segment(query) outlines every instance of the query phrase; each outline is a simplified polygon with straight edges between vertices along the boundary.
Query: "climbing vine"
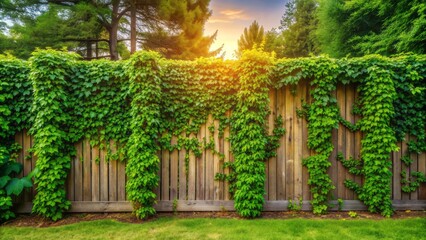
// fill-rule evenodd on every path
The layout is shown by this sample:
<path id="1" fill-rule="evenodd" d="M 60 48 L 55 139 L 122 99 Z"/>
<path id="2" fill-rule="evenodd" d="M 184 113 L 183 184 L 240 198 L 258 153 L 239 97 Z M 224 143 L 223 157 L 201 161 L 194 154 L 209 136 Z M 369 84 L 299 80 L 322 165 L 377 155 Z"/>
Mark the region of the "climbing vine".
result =
<path id="1" fill-rule="evenodd" d="M 271 69 L 273 61 L 273 57 L 265 53 L 253 50 L 245 52 L 239 62 L 237 70 L 240 74 L 240 90 L 237 95 L 238 102 L 232 116 L 231 129 L 231 143 L 232 149 L 235 159 L 236 183 L 236 190 L 234 196 L 234 203 L 236 211 L 243 217 L 256 217 L 260 215 L 263 208 L 264 199 L 265 169 L 264 161 L 267 155 L 266 150 L 266 145 L 268 141 L 265 128 L 265 120 L 268 113 L 268 105 L 269 99 L 268 95 L 270 82 L 268 75 Z"/>
<path id="2" fill-rule="evenodd" d="M 159 134 L 160 124 L 160 110 L 161 88 L 161 79 L 159 76 L 161 73 L 158 64 L 159 54 L 152 52 L 141 52 L 133 55 L 126 67 L 126 71 L 130 79 L 130 91 L 132 95 L 131 110 L 131 125 L 132 133 L 130 136 L 128 144 L 128 163 L 126 167 L 126 172 L 128 179 L 126 187 L 128 199 L 133 202 L 134 212 L 138 218 L 145 218 L 156 213 L 153 204 L 155 203 L 156 195 L 153 191 L 158 186 L 159 178 L 157 174 L 160 162 L 156 153 L 158 149 L 156 142 Z"/>
<path id="3" fill-rule="evenodd" d="M 77 55 L 49 50 L 43 51 L 36 51 L 30 60 L 31 64 L 31 72 L 30 77 L 34 91 L 33 110 L 35 117 L 30 133 L 34 136 L 34 152 L 38 159 L 36 165 L 39 170 L 35 177 L 36 188 L 37 192 L 33 204 L 33 212 L 56 221 L 61 218 L 64 211 L 70 209 L 70 202 L 67 200 L 65 190 L 65 182 L 70 166 L 71 159 L 70 155 L 72 151 L 69 134 L 71 118 L 70 114 L 71 108 L 69 101 L 70 77 L 72 74 L 72 67 Z"/>

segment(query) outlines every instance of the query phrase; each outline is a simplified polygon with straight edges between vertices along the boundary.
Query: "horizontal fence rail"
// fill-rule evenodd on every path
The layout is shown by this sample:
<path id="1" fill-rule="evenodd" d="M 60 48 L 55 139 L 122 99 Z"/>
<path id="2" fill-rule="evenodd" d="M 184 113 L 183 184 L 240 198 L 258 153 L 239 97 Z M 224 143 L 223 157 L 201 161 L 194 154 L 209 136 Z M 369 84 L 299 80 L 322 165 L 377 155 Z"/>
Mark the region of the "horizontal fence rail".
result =
<path id="1" fill-rule="evenodd" d="M 164 151 L 157 152 L 161 162 L 159 174 L 161 182 L 156 190 L 158 204 L 155 207 L 157 211 L 218 211 L 225 210 L 234 211 L 233 202 L 229 193 L 229 183 L 215 180 L 216 173 L 229 173 L 229 169 L 223 168 L 224 161 L 233 161 L 229 139 L 230 133 L 229 126 L 225 129 L 223 138 L 218 135 L 219 122 L 210 116 L 200 129 L 196 137 L 201 141 L 212 138 L 209 126 L 215 126 L 213 137 L 216 151 L 209 149 L 203 151 L 199 158 L 189 153 L 188 168 L 186 168 L 185 150 Z M 270 115 L 268 119 L 268 132 L 272 133 L 275 118 L 281 114 L 286 133 L 280 140 L 277 156 L 266 161 L 265 204 L 264 211 L 283 211 L 287 209 L 288 201 L 303 199 L 303 210 L 309 210 L 311 197 L 309 189 L 307 169 L 302 166 L 302 160 L 313 153 L 307 146 L 308 132 L 306 120 L 297 116 L 298 110 L 302 109 L 302 101 L 310 101 L 310 85 L 306 82 L 302 82 L 295 87 L 286 87 L 270 90 Z M 132 211 L 131 203 L 126 201 L 125 182 L 126 184 L 125 162 L 106 160 L 107 151 L 91 146 L 86 139 L 75 145 L 77 154 L 73 160 L 67 183 L 67 197 L 72 203 L 71 212 L 125 212 Z M 333 130 L 333 138 L 334 150 L 330 158 L 332 164 L 328 172 L 336 188 L 332 192 L 331 199 L 344 199 L 342 210 L 365 210 L 365 206 L 358 200 L 356 194 L 344 186 L 345 179 L 350 179 L 362 185 L 363 179 L 348 172 L 337 159 L 337 155 L 340 151 L 346 158 L 353 157 L 359 160 L 361 145 L 362 133 L 350 131 L 340 124 L 338 129 Z M 394 209 L 426 210 L 426 184 L 422 184 L 414 193 L 404 193 L 401 189 L 401 169 L 409 173 L 415 171 L 426 172 L 426 154 L 412 154 L 413 163 L 407 168 L 400 160 L 407 150 L 406 142 L 398 143 L 400 150 L 391 154 L 392 166 L 392 196 Z M 352 109 L 358 94 L 354 85 L 339 85 L 335 93 L 342 117 L 353 124 L 361 117 L 352 115 Z M 24 165 L 23 175 L 27 175 L 35 166 L 37 158 L 27 151 L 33 146 L 33 139 L 26 130 L 15 135 L 15 141 L 24 147 L 16 160 Z M 35 189 L 26 190 L 17 200 L 18 212 L 30 212 Z M 177 136 L 173 136 L 171 144 L 177 144 Z M 111 141 L 112 153 L 117 150 Z M 334 209 L 338 208 L 334 201 Z M 407 135 L 406 140 L 411 138 Z"/>

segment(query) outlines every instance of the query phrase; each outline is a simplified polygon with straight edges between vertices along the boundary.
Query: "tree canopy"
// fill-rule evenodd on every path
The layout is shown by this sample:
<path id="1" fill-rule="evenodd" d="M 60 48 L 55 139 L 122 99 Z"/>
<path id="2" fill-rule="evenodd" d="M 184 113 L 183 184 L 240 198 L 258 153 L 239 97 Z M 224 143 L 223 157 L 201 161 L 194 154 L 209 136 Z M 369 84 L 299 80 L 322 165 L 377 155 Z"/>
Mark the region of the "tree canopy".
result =
<path id="1" fill-rule="evenodd" d="M 140 48 L 157 50 L 166 57 L 184 59 L 192 59 L 196 57 L 213 55 L 218 52 L 209 52 L 210 47 L 216 36 L 203 36 L 203 26 L 212 13 L 208 7 L 210 0 L 151 0 L 147 1 L 131 0 L 98 1 L 76 0 L 3 0 L 0 4 L 0 14 L 14 23 L 10 30 L 10 37 L 13 41 L 15 46 L 12 50 L 17 51 L 16 55 L 23 57 L 28 57 L 29 52 L 33 51 L 35 47 L 52 47 L 56 48 L 65 46 L 75 51 L 79 51 L 86 57 L 91 58 L 94 52 L 107 52 L 111 59 L 117 59 L 128 53 L 125 43 L 131 42 L 132 48 L 137 42 Z M 21 51 L 18 46 L 26 46 Z M 27 41 L 31 38 L 35 41 Z"/>

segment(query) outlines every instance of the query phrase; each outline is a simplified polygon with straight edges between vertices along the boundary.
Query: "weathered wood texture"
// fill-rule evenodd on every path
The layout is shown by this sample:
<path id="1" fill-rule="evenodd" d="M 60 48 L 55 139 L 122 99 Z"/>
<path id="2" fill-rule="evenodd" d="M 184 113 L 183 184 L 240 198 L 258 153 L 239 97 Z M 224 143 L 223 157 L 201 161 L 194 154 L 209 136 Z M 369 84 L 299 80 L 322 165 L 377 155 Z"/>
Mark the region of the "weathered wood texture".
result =
<path id="1" fill-rule="evenodd" d="M 218 173 L 229 173 L 230 169 L 223 169 L 224 162 L 234 161 L 229 140 L 230 130 L 227 126 L 222 137 L 218 133 L 219 122 L 210 116 L 197 134 L 187 135 L 215 148 L 204 150 L 200 156 L 195 156 L 193 152 L 187 152 L 183 149 L 170 152 L 164 150 L 157 153 L 161 161 L 159 174 L 160 178 L 159 186 L 156 190 L 159 210 L 171 210 L 173 201 L 178 200 L 178 211 L 213 211 L 233 208 L 228 183 L 216 181 L 214 176 Z M 308 132 L 306 120 L 297 116 L 302 107 L 302 101 L 310 102 L 311 97 L 309 93 L 311 87 L 305 81 L 297 86 L 270 90 L 270 115 L 266 120 L 268 133 L 272 134 L 275 117 L 279 116 L 283 117 L 283 125 L 286 129 L 286 134 L 281 138 L 276 157 L 269 159 L 265 164 L 266 168 L 265 197 L 265 211 L 281 211 L 286 209 L 286 201 L 300 199 L 307 201 L 311 200 L 308 182 L 309 175 L 306 168 L 301 164 L 303 159 L 314 153 L 307 146 Z M 126 180 L 125 163 L 108 159 L 107 150 L 91 146 L 87 140 L 75 144 L 77 154 L 72 160 L 72 168 L 68 176 L 66 189 L 68 198 L 75 204 L 70 211 L 97 211 L 131 211 L 131 205 L 126 202 L 125 185 Z M 332 199 L 356 200 L 357 196 L 344 186 L 344 180 L 348 178 L 362 184 L 362 177 L 351 175 L 335 158 L 340 151 L 346 158 L 353 157 L 359 160 L 362 136 L 360 132 L 353 133 L 340 124 L 338 129 L 333 130 L 332 139 L 335 148 L 330 158 L 332 165 L 328 172 L 336 188 L 332 193 Z M 426 172 L 426 153 L 411 156 L 414 161 L 410 166 L 405 166 L 400 159 L 407 149 L 406 143 L 398 143 L 401 151 L 390 154 L 390 158 L 393 164 L 392 198 L 399 209 L 424 209 L 426 204 L 426 184 L 422 184 L 416 192 L 408 194 L 401 191 L 401 170 Z M 339 85 L 334 93 L 342 116 L 353 124 L 361 118 L 352 114 L 352 107 L 358 95 L 354 86 Z M 28 174 L 35 166 L 36 157 L 27 152 L 32 147 L 34 139 L 24 131 L 15 136 L 15 140 L 23 147 L 16 160 L 24 165 L 24 174 Z M 17 201 L 26 206 L 34 199 L 35 189 L 26 191 Z M 345 205 L 347 210 L 365 209 L 358 201 L 348 201 Z M 112 154 L 117 151 L 115 144 L 111 142 L 104 145 L 109 146 Z M 177 143 L 177 136 L 173 136 L 172 143 Z M 233 113 L 227 112 L 228 117 Z M 308 204 L 303 208 L 308 209 Z"/>

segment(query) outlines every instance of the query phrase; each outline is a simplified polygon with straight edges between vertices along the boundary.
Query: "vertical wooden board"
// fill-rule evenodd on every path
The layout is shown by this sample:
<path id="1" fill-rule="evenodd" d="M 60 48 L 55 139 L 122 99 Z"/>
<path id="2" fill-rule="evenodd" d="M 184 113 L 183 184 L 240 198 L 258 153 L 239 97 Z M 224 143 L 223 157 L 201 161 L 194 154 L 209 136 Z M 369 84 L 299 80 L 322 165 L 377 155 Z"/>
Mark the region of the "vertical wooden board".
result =
<path id="1" fill-rule="evenodd" d="M 18 153 L 18 157 L 16 158 L 16 162 L 23 164 L 24 160 L 25 153 L 24 150 L 24 132 L 19 132 L 15 134 L 15 142 L 19 144 L 22 148 Z M 24 197 L 21 195 L 19 196 L 17 196 L 16 199 L 17 202 L 22 202 L 24 201 Z M 18 173 L 18 177 L 23 177 L 23 173 L 22 171 L 19 175 Z"/>
<path id="2" fill-rule="evenodd" d="M 220 159 L 218 153 L 220 153 L 220 149 L 219 134 L 218 129 L 219 131 L 219 122 L 218 120 L 214 120 L 213 124 L 215 129 L 213 137 L 215 146 L 215 151 L 219 152 L 214 154 L 213 155 L 213 174 L 212 178 L 213 182 L 213 199 L 215 200 L 219 200 L 223 199 L 223 192 L 221 188 L 220 187 L 220 181 L 216 181 L 214 178 L 217 173 L 221 173 L 220 163 Z"/>
<path id="3" fill-rule="evenodd" d="M 393 200 L 400 200 L 402 199 L 401 188 L 401 160 L 400 162 L 401 156 L 402 147 L 401 149 L 401 143 L 399 143 L 397 144 L 400 149 L 401 150 L 392 153 L 393 169 L 393 186 L 392 190 L 393 196 Z"/>
<path id="4" fill-rule="evenodd" d="M 405 139 L 407 141 L 402 142 L 401 147 L 401 155 L 399 159 L 398 159 L 401 166 L 401 170 L 405 170 L 407 174 L 407 178 L 409 177 L 410 173 L 410 168 L 408 167 L 400 160 L 401 158 L 402 157 L 408 153 L 407 148 L 407 144 L 406 144 L 409 140 L 409 136 L 407 135 L 406 134 Z M 402 192 L 402 197 L 401 195 L 402 200 L 409 200 L 410 194 L 408 193 Z"/>
<path id="5" fill-rule="evenodd" d="M 330 159 L 331 165 L 327 172 L 329 175 L 332 181 L 333 186 L 336 186 L 336 188 L 332 190 L 331 191 L 332 195 L 332 199 L 333 199 L 337 198 L 338 194 L 337 190 L 338 182 L 338 167 L 337 154 L 339 150 L 338 147 L 338 129 L 333 129 L 332 132 L 332 138 L 333 150 L 331 154 Z M 337 88 L 342 87 L 344 86 L 342 85 L 338 85 L 335 91 L 332 92 L 333 96 L 337 98 Z M 338 106 L 340 111 L 341 115 L 345 116 L 344 111 L 345 111 L 344 107 L 342 110 L 341 106 Z"/>
<path id="6" fill-rule="evenodd" d="M 277 90 L 277 114 L 280 114 L 283 119 L 283 123 L 286 130 L 286 134 L 280 139 L 280 145 L 277 151 L 277 165 L 276 176 L 277 200 L 286 200 L 286 166 L 285 162 L 286 150 L 286 146 L 285 144 L 287 136 L 290 132 L 286 123 L 285 106 L 286 102 L 285 95 L 285 86 Z"/>
<path id="7" fill-rule="evenodd" d="M 196 188 L 196 158 L 193 152 L 191 151 L 189 154 L 189 165 L 188 180 L 187 184 L 188 188 L 188 200 L 195 200 Z M 191 133 L 190 136 L 191 140 L 193 138 L 196 138 L 195 134 Z"/>
<path id="8" fill-rule="evenodd" d="M 353 124 L 354 124 L 354 117 L 351 110 L 354 102 L 354 92 L 351 85 L 346 85 L 346 94 L 345 115 L 345 119 Z M 355 138 L 355 134 L 349 130 L 350 129 L 345 128 L 346 132 L 346 141 L 345 154 L 346 158 L 355 157 L 354 148 Z M 354 191 L 347 188 L 346 189 L 346 199 L 350 199 L 350 200 L 354 199 Z M 346 169 L 345 174 L 346 172 L 346 179 L 355 180 L 353 175 Z"/>
<path id="9" fill-rule="evenodd" d="M 187 189 L 187 173 L 188 175 L 186 168 L 187 170 L 186 157 L 186 151 L 183 147 L 180 151 L 179 149 L 179 184 L 179 200 L 186 200 L 187 198 L 187 193 L 186 195 Z M 186 137 L 186 133 L 185 135 L 183 132 L 182 137 Z"/>
<path id="10" fill-rule="evenodd" d="M 178 151 L 179 150 L 175 149 L 170 153 L 170 200 L 174 200 L 178 198 L 178 174 L 179 168 L 178 170 L 179 156 Z M 171 142 L 172 146 L 177 144 L 177 137 L 173 135 Z"/>
<path id="11" fill-rule="evenodd" d="M 417 172 L 418 170 L 418 154 L 414 153 L 410 154 L 410 157 L 413 161 L 410 166 L 410 176 L 412 172 Z M 410 194 L 410 200 L 417 200 L 418 198 L 418 190 L 420 189 L 417 189 L 417 190 L 411 193 Z M 416 138 L 410 136 L 409 140 L 416 140 Z"/>
<path id="12" fill-rule="evenodd" d="M 205 200 L 214 200 L 214 159 L 212 150 L 208 149 L 206 151 L 206 167 L 206 174 L 205 179 L 206 189 Z M 213 119 L 211 115 L 209 115 L 208 120 L 206 126 L 206 141 L 209 143 L 211 140 L 212 133 L 210 132 L 209 127 L 214 126 L 213 123 Z"/>
<path id="13" fill-rule="evenodd" d="M 303 198 L 302 177 L 302 147 L 303 144 L 302 139 L 302 118 L 297 117 L 297 110 L 301 110 L 302 106 L 303 85 L 303 81 L 297 85 L 296 91 L 296 95 L 294 98 L 295 103 L 294 104 L 293 116 L 294 128 L 294 197 L 299 198 Z"/>
<path id="14" fill-rule="evenodd" d="M 197 158 L 196 161 L 197 166 L 196 177 L 196 200 L 205 200 L 205 160 L 206 152 L 203 148 L 201 157 Z M 206 133 L 206 126 L 204 123 L 200 128 L 200 130 L 198 134 L 198 138 L 200 142 L 204 142 L 205 141 Z"/>
<path id="15" fill-rule="evenodd" d="M 117 184 L 118 188 L 117 197 L 117 201 L 125 201 L 126 199 L 126 164 L 125 160 L 120 158 L 120 160 L 117 165 Z"/>
<path id="16" fill-rule="evenodd" d="M 268 193 L 268 197 L 267 199 L 271 201 L 275 201 L 277 198 L 277 157 L 272 157 L 267 161 L 268 167 L 267 169 L 268 171 L 266 175 L 267 183 L 267 187 Z M 269 96 L 270 101 L 269 104 L 270 114 L 268 120 L 268 130 L 269 136 L 273 134 L 275 119 L 277 116 L 276 99 L 277 95 L 276 93 L 276 89 L 270 89 Z"/>
<path id="17" fill-rule="evenodd" d="M 362 134 L 360 130 L 359 130 L 355 132 L 354 155 L 355 159 L 359 160 L 360 162 L 361 158 L 361 146 Z M 359 176 L 355 176 L 355 182 L 361 186 L 362 182 L 362 176 L 358 175 Z M 353 87 L 355 94 L 355 100 L 356 102 L 359 97 L 359 93 L 357 90 L 357 86 L 354 85 Z M 355 115 L 355 123 L 357 123 L 359 122 L 361 118 L 359 115 Z M 354 192 L 354 199 L 358 199 L 358 197 Z"/>
<path id="18" fill-rule="evenodd" d="M 426 153 L 424 152 L 418 156 L 418 171 L 422 172 L 422 173 L 426 174 Z M 426 183 L 422 183 L 420 186 L 419 191 L 418 200 L 426 200 Z"/>
<path id="19" fill-rule="evenodd" d="M 225 140 L 223 136 L 224 133 L 221 134 L 223 135 L 219 137 L 219 151 L 220 155 L 219 159 L 219 163 L 218 170 L 219 168 L 219 173 L 223 174 L 224 172 L 223 165 L 224 167 L 224 148 Z M 224 200 L 225 190 L 224 181 L 218 181 L 217 179 L 217 181 L 219 185 L 220 196 L 219 200 Z"/>
<path id="20" fill-rule="evenodd" d="M 32 164 L 32 171 L 36 166 L 37 157 L 33 152 L 31 160 Z M 31 189 L 32 193 L 31 196 L 31 200 L 32 202 L 36 194 L 36 188 L 34 185 Z M 31 149 L 34 145 L 34 138 L 35 137 L 31 136 Z M 34 179 L 33 177 L 33 181 L 34 183 Z"/>
<path id="21" fill-rule="evenodd" d="M 346 188 L 344 184 L 344 183 L 346 176 L 346 170 L 340 161 L 338 162 L 337 163 L 337 186 L 336 184 L 337 192 L 337 198 L 343 199 L 347 199 L 346 196 Z M 346 148 L 345 150 L 346 144 L 346 132 L 345 127 L 341 124 L 339 124 L 338 133 L 337 153 L 343 153 L 344 157 L 346 158 L 349 156 L 345 156 Z M 346 86 L 340 84 L 340 85 L 337 86 L 337 102 L 342 116 L 345 116 L 346 109 L 345 100 L 346 102 L 345 91 Z"/>
<path id="22" fill-rule="evenodd" d="M 71 201 L 74 201 L 74 195 L 75 187 L 74 189 L 75 179 L 75 163 L 74 159 L 71 159 L 70 169 L 69 173 L 67 177 L 66 183 L 67 189 L 67 199 Z"/>
<path id="23" fill-rule="evenodd" d="M 118 165 L 117 167 L 118 161 L 116 160 L 112 160 L 110 156 L 108 167 L 108 176 L 109 174 L 108 183 L 108 190 L 109 188 L 108 195 L 108 200 L 111 201 L 117 201 L 117 171 Z M 117 151 L 115 144 L 115 142 L 111 141 L 109 142 L 109 146 L 111 149 L 111 154 L 115 154 Z"/>
<path id="24" fill-rule="evenodd" d="M 125 181 L 126 183 L 125 176 L 125 166 L 124 169 L 124 173 L 122 169 L 123 167 L 121 164 L 124 162 L 119 162 L 118 165 L 118 180 L 117 178 L 118 184 L 118 201 L 122 201 L 122 196 L 124 196 L 125 196 L 125 191 L 123 195 L 122 187 L 123 185 L 125 190 Z M 159 201 L 161 200 L 161 178 L 162 174 L 161 172 L 162 168 L 161 161 L 162 151 L 158 149 L 157 154 L 156 154 L 159 160 L 158 170 L 157 175 L 159 178 L 158 186 L 154 189 L 154 193 L 156 194 L 156 200 Z"/>
<path id="25" fill-rule="evenodd" d="M 108 185 L 108 177 L 109 172 L 108 163 L 106 157 L 107 154 L 105 149 L 100 151 L 100 197 L 100 201 L 108 201 L 109 194 L 108 191 L 109 190 Z"/>
<path id="26" fill-rule="evenodd" d="M 230 144 L 229 139 L 230 135 L 230 131 L 229 127 L 226 127 L 224 131 L 224 158 L 226 162 L 231 161 L 230 156 Z M 224 181 L 224 200 L 230 200 L 231 198 L 230 194 L 229 193 L 229 183 L 228 181 Z M 230 170 L 229 168 L 225 168 L 224 170 L 224 174 L 228 175 L 230 174 Z M 227 116 L 229 116 L 229 112 L 228 111 Z"/>
<path id="27" fill-rule="evenodd" d="M 91 177 L 91 150 L 90 143 L 88 140 L 84 140 L 83 143 L 83 161 L 84 159 L 83 166 L 83 201 L 91 201 L 92 199 L 91 186 L 92 188 Z"/>
<path id="28" fill-rule="evenodd" d="M 29 135 L 27 130 L 24 130 L 23 135 L 23 150 L 24 154 L 23 165 L 23 175 L 26 176 L 31 172 L 32 168 L 32 157 L 30 153 L 28 151 L 30 150 L 31 146 L 31 136 Z M 32 198 L 32 193 L 30 189 L 24 189 L 23 194 L 25 203 L 26 202 L 30 202 Z"/>
<path id="29" fill-rule="evenodd" d="M 161 165 L 162 163 L 161 191 L 161 200 L 165 201 L 170 200 L 170 155 L 168 150 L 167 149 L 163 149 L 162 152 Z"/>
<path id="30" fill-rule="evenodd" d="M 310 151 L 307 144 L 308 140 L 308 134 L 307 121 L 305 116 L 301 121 L 302 125 L 302 160 L 310 156 Z M 308 171 L 306 167 L 302 166 L 302 194 L 303 200 L 310 200 L 311 198 L 310 189 L 308 183 L 309 176 Z M 301 91 L 302 97 L 305 102 L 309 103 L 310 99 L 309 90 L 309 82 L 305 80 L 300 84 L 303 84 L 302 87 Z"/>
<path id="31" fill-rule="evenodd" d="M 100 151 L 98 146 L 96 146 L 91 148 L 91 159 L 90 159 L 92 171 L 91 178 L 91 187 L 92 201 L 100 201 Z"/>
<path id="32" fill-rule="evenodd" d="M 18 156 L 16 160 L 18 163 L 23 164 L 24 162 L 25 153 L 24 148 L 24 132 L 20 132 L 15 135 L 15 142 L 19 144 L 22 148 L 18 153 Z M 21 172 L 18 176 L 19 178 L 23 177 L 23 172 Z"/>
<path id="33" fill-rule="evenodd" d="M 294 190 L 294 159 L 295 153 L 294 149 L 295 145 L 294 141 L 295 127 L 294 123 L 295 121 L 293 113 L 294 113 L 294 97 L 291 91 L 291 87 L 287 86 L 285 89 L 285 122 L 287 131 L 285 143 L 286 150 L 285 154 L 286 176 L 286 199 L 295 199 Z"/>
<path id="34" fill-rule="evenodd" d="M 74 169 L 75 173 L 74 178 L 74 201 L 82 201 L 83 197 L 83 176 L 82 149 L 82 142 L 79 142 L 75 144 L 76 151 L 76 155 L 73 161 L 74 161 Z"/>

